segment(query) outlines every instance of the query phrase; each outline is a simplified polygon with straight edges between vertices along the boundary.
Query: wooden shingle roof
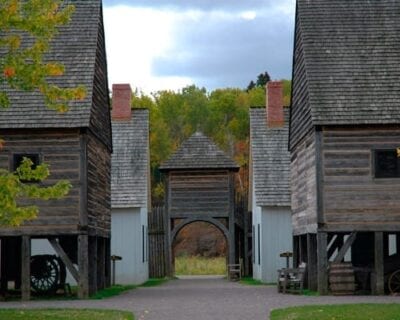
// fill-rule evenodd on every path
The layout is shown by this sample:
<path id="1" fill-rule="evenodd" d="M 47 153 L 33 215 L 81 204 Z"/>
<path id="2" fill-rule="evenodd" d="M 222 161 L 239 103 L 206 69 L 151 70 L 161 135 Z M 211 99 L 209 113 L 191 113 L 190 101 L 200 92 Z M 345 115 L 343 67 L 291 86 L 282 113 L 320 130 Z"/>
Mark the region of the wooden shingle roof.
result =
<path id="1" fill-rule="evenodd" d="M 284 108 L 285 124 L 281 127 L 268 128 L 266 124 L 266 112 L 265 107 L 259 108 L 250 108 L 250 136 L 252 169 L 256 206 L 290 206 L 290 154 L 287 147 L 288 143 L 289 115 L 289 108 Z"/>
<path id="2" fill-rule="evenodd" d="M 304 98 L 298 101 L 308 105 L 304 108 L 293 104 L 293 122 L 308 118 L 309 125 L 400 124 L 400 0 L 375 0 L 371 1 L 361 0 L 297 0 L 294 72 L 304 74 L 298 77 L 294 74 L 293 93 L 302 91 L 305 85 Z M 292 131 L 298 131 L 295 124 Z"/>
<path id="3" fill-rule="evenodd" d="M 101 0 L 71 0 L 66 1 L 76 6 L 70 23 L 60 28 L 60 33 L 51 41 L 51 50 L 46 55 L 46 60 L 61 62 L 65 67 L 65 75 L 49 80 L 62 87 L 74 87 L 78 85 L 84 85 L 87 91 L 86 97 L 83 101 L 73 102 L 69 111 L 65 113 L 60 113 L 46 108 L 43 97 L 38 93 L 26 92 L 12 90 L 5 84 L 1 84 L 1 90 L 7 92 L 11 103 L 9 108 L 0 110 L 0 129 L 17 128 L 66 128 L 89 127 L 91 118 L 93 95 L 93 87 L 95 71 L 96 56 L 99 40 L 99 36 L 102 36 L 102 13 Z"/>
<path id="4" fill-rule="evenodd" d="M 160 166 L 160 170 L 166 171 L 171 170 L 198 169 L 228 169 L 234 171 L 239 170 L 239 166 L 220 149 L 210 139 L 200 132 L 195 132 L 190 138 L 183 142 L 180 148 L 166 161 Z"/>
<path id="5" fill-rule="evenodd" d="M 132 113 L 132 119 L 128 121 L 112 121 L 113 150 L 111 172 L 111 204 L 112 208 L 140 207 L 144 207 L 147 202 L 148 193 L 149 161 L 149 119 L 148 110 L 140 109 L 135 109 Z"/>

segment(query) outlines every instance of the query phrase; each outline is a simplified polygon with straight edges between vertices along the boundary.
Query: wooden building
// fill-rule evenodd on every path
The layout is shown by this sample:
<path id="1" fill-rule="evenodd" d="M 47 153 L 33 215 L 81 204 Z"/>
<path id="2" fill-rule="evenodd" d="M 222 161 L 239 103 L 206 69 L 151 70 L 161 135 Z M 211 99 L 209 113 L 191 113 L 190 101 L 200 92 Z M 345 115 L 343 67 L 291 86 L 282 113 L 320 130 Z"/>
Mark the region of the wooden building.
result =
<path id="1" fill-rule="evenodd" d="M 253 278 L 260 280 L 267 283 L 276 282 L 277 270 L 286 266 L 286 260 L 280 257 L 280 253 L 292 251 L 292 232 L 290 198 L 290 155 L 288 151 L 289 108 L 283 108 L 283 93 L 282 82 L 276 81 L 267 83 L 267 107 L 255 108 L 250 109 L 250 182 L 251 188 L 250 199 L 252 215 L 253 253 Z"/>
<path id="2" fill-rule="evenodd" d="M 132 91 L 129 84 L 115 84 L 112 90 L 112 125 L 113 147 L 111 177 L 111 215 L 112 227 L 111 254 L 122 257 L 122 261 L 117 261 L 115 265 L 115 282 L 119 284 L 140 284 L 145 282 L 148 278 L 148 214 L 150 203 L 149 150 L 149 117 L 148 110 L 142 109 L 131 109 L 131 97 Z"/>
<path id="3" fill-rule="evenodd" d="M 394 239 L 399 245 L 400 217 L 400 163 L 399 159 L 400 135 L 400 31 L 400 2 L 391 0 L 372 1 L 352 0 L 319 0 L 315 1 L 297 0 L 290 130 L 291 173 L 294 246 L 296 260 L 308 263 L 308 285 L 323 294 L 328 293 L 328 272 L 329 262 L 343 262 L 346 252 L 354 269 L 370 273 L 364 282 L 358 280 L 358 287 L 371 287 L 371 291 L 382 295 L 388 272 L 393 268 L 399 268 L 398 249 L 387 239 Z"/>
<path id="4" fill-rule="evenodd" d="M 6 143 L 0 154 L 0 167 L 13 171 L 20 156 L 28 156 L 35 162 L 45 162 L 50 165 L 51 174 L 46 183 L 53 184 L 61 179 L 68 179 L 73 186 L 68 195 L 62 200 L 40 201 L 33 202 L 39 207 L 40 212 L 37 219 L 25 223 L 19 227 L 0 227 L 1 251 L 1 290 L 6 291 L 9 280 L 21 285 L 22 299 L 30 299 L 30 273 L 31 239 L 47 239 L 78 283 L 78 295 L 82 298 L 109 284 L 110 266 L 110 233 L 111 227 L 110 204 L 110 179 L 112 142 L 109 100 L 107 82 L 107 70 L 102 11 L 102 4 L 100 0 L 70 0 L 75 7 L 71 22 L 67 26 L 60 28 L 60 33 L 51 41 L 51 49 L 45 59 L 62 62 L 65 67 L 65 74 L 53 81 L 61 86 L 66 85 L 71 86 L 84 85 L 87 92 L 84 100 L 72 103 L 69 112 L 61 113 L 46 108 L 43 98 L 39 93 L 21 92 L 6 88 L 11 104 L 9 108 L 0 110 L 0 135 Z"/>
<path id="5" fill-rule="evenodd" d="M 175 154 L 160 166 L 160 170 L 166 174 L 166 190 L 165 201 L 167 220 L 166 218 L 168 237 L 168 249 L 167 266 L 169 266 L 169 274 L 173 275 L 173 263 L 174 259 L 171 247 L 176 235 L 184 226 L 197 221 L 205 221 L 217 227 L 225 236 L 228 246 L 228 262 L 232 264 L 240 262 L 236 252 L 235 234 L 239 228 L 243 229 L 243 225 L 235 214 L 235 195 L 234 190 L 235 172 L 239 171 L 239 166 L 214 144 L 210 139 L 200 132 L 196 132 L 184 142 Z"/>

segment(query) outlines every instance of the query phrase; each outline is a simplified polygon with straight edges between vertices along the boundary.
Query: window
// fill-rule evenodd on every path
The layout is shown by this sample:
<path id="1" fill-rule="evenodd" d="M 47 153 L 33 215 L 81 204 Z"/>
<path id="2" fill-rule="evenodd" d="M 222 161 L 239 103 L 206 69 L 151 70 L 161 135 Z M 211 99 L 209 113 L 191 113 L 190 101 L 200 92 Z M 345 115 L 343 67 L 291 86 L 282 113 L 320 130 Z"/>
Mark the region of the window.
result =
<path id="1" fill-rule="evenodd" d="M 400 150 L 393 149 L 391 150 L 375 150 L 375 178 L 396 178 L 400 177 Z"/>
<path id="2" fill-rule="evenodd" d="M 40 159 L 39 154 L 14 154 L 13 157 L 13 162 L 12 167 L 13 171 L 16 171 L 17 169 L 22 163 L 24 157 L 29 158 L 33 163 L 32 168 L 35 169 L 40 163 Z M 21 178 L 21 182 L 27 183 L 28 182 L 37 182 L 39 181 L 31 180 L 22 180 Z"/>
<path id="3" fill-rule="evenodd" d="M 148 227 L 143 225 L 142 226 L 142 261 L 143 263 L 148 261 Z"/>
<path id="4" fill-rule="evenodd" d="M 260 235 L 261 237 L 260 230 L 260 224 L 258 224 L 258 240 L 257 238 L 258 242 L 258 265 L 262 264 L 261 263 L 261 239 Z"/>
<path id="5" fill-rule="evenodd" d="M 256 236 L 255 231 L 255 227 L 253 224 L 252 229 L 252 262 L 254 265 L 255 261 L 255 240 Z"/>
<path id="6" fill-rule="evenodd" d="M 13 171 L 14 171 L 20 166 L 22 162 L 24 157 L 29 158 L 33 163 L 33 169 L 35 169 L 37 165 L 41 164 L 40 163 L 39 154 L 14 154 L 13 159 Z"/>

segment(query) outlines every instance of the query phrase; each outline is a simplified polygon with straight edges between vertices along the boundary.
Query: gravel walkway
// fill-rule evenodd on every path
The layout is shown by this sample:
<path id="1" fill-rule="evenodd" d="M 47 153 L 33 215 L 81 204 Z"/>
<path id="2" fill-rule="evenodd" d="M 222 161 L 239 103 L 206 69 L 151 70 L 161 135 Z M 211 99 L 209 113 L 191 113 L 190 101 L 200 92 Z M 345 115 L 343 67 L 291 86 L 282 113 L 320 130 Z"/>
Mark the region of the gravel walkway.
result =
<path id="1" fill-rule="evenodd" d="M 297 305 L 313 304 L 358 303 L 364 302 L 371 303 L 400 303 L 400 297 L 378 296 L 362 296 L 340 297 L 327 296 L 321 297 L 313 297 L 277 294 L 275 287 L 267 286 L 245 286 L 237 283 L 215 278 L 186 278 L 177 280 L 172 280 L 160 286 L 148 288 L 139 288 L 125 293 L 119 296 L 103 300 L 50 301 L 10 302 L 0 302 L 0 308 L 38 308 L 42 307 L 51 308 L 67 308 L 71 307 L 82 308 L 106 308 L 132 311 L 138 320 L 267 320 L 271 309 Z"/>

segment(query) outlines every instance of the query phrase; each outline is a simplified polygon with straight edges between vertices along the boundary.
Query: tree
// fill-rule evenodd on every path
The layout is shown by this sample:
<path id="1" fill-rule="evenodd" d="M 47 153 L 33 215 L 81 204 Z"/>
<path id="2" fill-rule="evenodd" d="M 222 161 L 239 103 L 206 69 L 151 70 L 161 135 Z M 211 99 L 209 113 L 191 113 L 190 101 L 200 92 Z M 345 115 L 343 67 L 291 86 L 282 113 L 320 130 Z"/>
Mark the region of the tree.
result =
<path id="1" fill-rule="evenodd" d="M 62 112 L 67 111 L 69 101 L 85 99 L 86 89 L 81 86 L 70 88 L 62 88 L 51 83 L 51 78 L 61 76 L 64 72 L 64 67 L 60 62 L 46 60 L 46 53 L 50 49 L 51 41 L 58 31 L 59 27 L 68 23 L 74 10 L 73 5 L 66 5 L 60 0 L 0 0 L 0 82 L 2 89 L 0 93 L 0 108 L 10 107 L 10 102 L 5 87 L 20 91 L 40 92 L 43 96 L 47 107 Z M 33 205 L 20 205 L 28 199 L 55 199 L 65 196 L 72 187 L 68 181 L 62 180 L 52 186 L 47 186 L 45 180 L 49 175 L 49 167 L 45 164 L 34 167 L 31 159 L 25 158 L 15 172 L 10 172 L 4 169 L 0 169 L 0 225 L 18 226 L 25 220 L 35 218 L 39 209 Z M 0 139 L 0 150 L 5 142 Z"/>
<path id="2" fill-rule="evenodd" d="M 36 168 L 33 168 L 33 162 L 28 158 L 24 158 L 21 164 L 15 172 L 10 172 L 0 168 L 0 225 L 13 226 L 19 226 L 23 221 L 33 219 L 37 216 L 38 212 L 37 206 L 31 205 L 23 206 L 19 205 L 19 201 L 24 201 L 28 199 L 41 199 L 45 200 L 52 199 L 57 199 L 67 195 L 71 187 L 68 181 L 62 180 L 51 186 L 43 186 L 38 183 L 43 182 L 49 175 L 49 167 L 45 164 L 38 165 Z"/>
<path id="3" fill-rule="evenodd" d="M 270 76 L 269 76 L 268 72 L 264 72 L 264 73 L 259 74 L 257 78 L 256 85 L 258 87 L 265 87 L 266 83 L 271 80 Z"/>
<path id="4" fill-rule="evenodd" d="M 49 82 L 49 77 L 61 76 L 64 72 L 64 68 L 61 63 L 54 61 L 46 61 L 45 54 L 50 48 L 51 41 L 58 31 L 59 27 L 68 23 L 75 7 L 71 5 L 64 5 L 63 1 L 59 0 L 1 0 L 0 5 L 0 47 L 1 52 L 0 61 L 0 83 L 3 88 L 7 85 L 14 90 L 33 91 L 39 91 L 44 97 L 47 107 L 60 111 L 64 111 L 68 109 L 67 103 L 71 100 L 82 100 L 85 96 L 85 88 L 81 86 L 70 88 L 62 88 Z M 0 107 L 8 107 L 10 103 L 6 91 L 2 90 L 0 94 Z"/>

